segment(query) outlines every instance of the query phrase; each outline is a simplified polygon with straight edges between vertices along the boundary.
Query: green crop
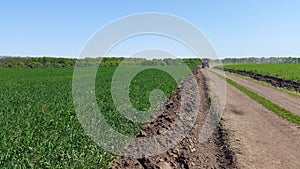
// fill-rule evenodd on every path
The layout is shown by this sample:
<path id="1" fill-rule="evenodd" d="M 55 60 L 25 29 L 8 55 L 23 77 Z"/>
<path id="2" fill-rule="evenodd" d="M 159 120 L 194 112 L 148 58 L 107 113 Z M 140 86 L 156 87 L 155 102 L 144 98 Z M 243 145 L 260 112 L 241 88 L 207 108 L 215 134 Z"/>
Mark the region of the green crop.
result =
<path id="1" fill-rule="evenodd" d="M 98 146 L 88 137 L 78 121 L 73 105 L 72 90 L 72 84 L 73 68 L 38 68 L 32 69 L 20 68 L 18 69 L 12 68 L 10 69 L 0 69 L 0 164 L 0 168 L 106 168 L 114 161 L 114 155 L 105 151 Z M 112 77 L 117 67 L 102 67 L 98 69 L 96 81 L 96 89 L 95 93 L 100 110 L 109 124 L 116 130 L 121 133 L 131 136 L 136 135 L 139 131 L 141 124 L 133 122 L 120 115 L 115 107 L 110 93 Z M 149 109 L 149 93 L 154 89 L 161 89 L 167 98 L 176 90 L 177 83 L 169 74 L 156 68 L 147 69 L 137 74 L 130 85 L 130 98 L 134 107 L 139 110 Z M 172 71 L 180 71 L 181 67 L 172 67 L 168 68 Z M 188 75 L 183 73 L 181 79 Z"/>
<path id="2" fill-rule="evenodd" d="M 300 64 L 241 64 L 239 65 L 224 65 L 224 68 L 240 70 L 244 70 L 262 74 L 267 75 L 278 77 L 288 80 L 300 81 Z"/>

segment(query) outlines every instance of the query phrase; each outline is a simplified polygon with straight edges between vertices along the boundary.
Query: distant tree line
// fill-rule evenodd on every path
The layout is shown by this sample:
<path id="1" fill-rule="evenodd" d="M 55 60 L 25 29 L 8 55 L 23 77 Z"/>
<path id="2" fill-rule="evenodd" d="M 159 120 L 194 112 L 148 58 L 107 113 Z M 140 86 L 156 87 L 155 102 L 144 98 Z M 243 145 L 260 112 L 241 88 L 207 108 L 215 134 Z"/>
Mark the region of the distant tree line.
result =
<path id="1" fill-rule="evenodd" d="M 224 64 L 296 64 L 300 63 L 300 58 L 292 57 L 272 57 L 266 58 L 264 57 L 260 58 L 254 57 L 251 57 L 247 58 L 227 58 L 219 60 L 220 61 Z"/>
<path id="2" fill-rule="evenodd" d="M 64 58 L 42 57 L 10 57 L 4 56 L 0 58 L 0 67 L 3 68 L 40 68 L 45 67 L 43 68 L 50 67 L 61 68 L 70 67 L 79 66 L 100 66 L 105 67 L 109 67 L 118 66 L 122 62 L 123 65 L 136 65 L 141 66 L 174 65 L 179 65 L 184 63 L 191 67 L 201 64 L 201 59 L 197 58 L 171 59 L 173 58 L 155 59 L 149 60 L 142 58 L 135 58 L 113 57 L 107 57 L 89 58 L 89 57 L 82 59 Z"/>
<path id="3" fill-rule="evenodd" d="M 75 65 L 76 59 L 65 58 L 61 58 L 41 57 L 10 57 L 4 56 L 6 57 L 0 57 L 0 67 L 3 68 L 29 68 L 48 67 L 55 67 L 60 68 L 67 67 L 71 67 Z"/>
<path id="4" fill-rule="evenodd" d="M 81 59 L 76 62 L 76 66 L 98 66 L 100 61 L 100 66 L 108 67 L 109 66 L 117 66 L 121 63 L 123 64 L 121 65 L 141 66 L 158 66 L 177 65 L 187 64 L 189 67 L 194 67 L 197 65 L 201 64 L 201 59 L 197 58 L 192 58 L 176 59 L 170 58 L 158 59 L 154 59 L 150 60 L 143 58 L 130 58 L 118 57 L 120 58 L 114 57 L 106 57 L 102 58 L 100 57 L 98 58 L 89 58 Z"/>

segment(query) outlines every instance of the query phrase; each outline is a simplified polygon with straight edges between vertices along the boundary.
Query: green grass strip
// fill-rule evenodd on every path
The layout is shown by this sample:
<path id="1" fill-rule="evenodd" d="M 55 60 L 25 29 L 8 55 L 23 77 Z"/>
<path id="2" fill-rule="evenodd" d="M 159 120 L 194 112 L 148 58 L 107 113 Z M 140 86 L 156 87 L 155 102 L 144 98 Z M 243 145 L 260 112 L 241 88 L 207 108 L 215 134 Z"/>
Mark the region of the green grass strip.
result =
<path id="1" fill-rule="evenodd" d="M 210 71 L 216 75 L 220 78 L 224 80 L 228 83 L 241 91 L 247 95 L 254 100 L 261 104 L 266 108 L 272 111 L 284 119 L 297 124 L 300 125 L 300 116 L 299 116 L 280 106 L 261 96 L 252 91 L 247 88 L 244 87 L 232 80 L 219 74 L 212 71 Z"/>

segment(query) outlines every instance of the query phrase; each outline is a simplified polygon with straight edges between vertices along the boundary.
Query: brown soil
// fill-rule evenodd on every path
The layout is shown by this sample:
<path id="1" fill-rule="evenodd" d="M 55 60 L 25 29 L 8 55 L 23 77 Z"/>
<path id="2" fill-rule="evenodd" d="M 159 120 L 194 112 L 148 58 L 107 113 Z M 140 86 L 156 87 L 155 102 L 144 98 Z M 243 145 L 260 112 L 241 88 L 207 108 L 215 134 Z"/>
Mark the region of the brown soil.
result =
<path id="1" fill-rule="evenodd" d="M 228 141 L 232 150 L 235 154 L 236 160 L 236 166 L 239 168 L 279 168 L 277 169 L 286 168 L 299 168 L 300 164 L 299 158 L 300 156 L 300 130 L 299 126 L 285 120 L 268 110 L 245 94 L 230 85 L 227 85 L 227 96 L 225 110 L 224 110 L 222 123 L 224 127 L 228 132 Z M 212 83 L 220 83 L 223 81 L 215 75 L 210 73 Z M 274 92 L 267 92 L 268 95 L 272 96 Z"/>
<path id="2" fill-rule="evenodd" d="M 266 75 L 255 73 L 248 71 L 241 70 L 227 69 L 224 68 L 224 70 L 232 73 L 236 73 L 241 75 L 248 76 L 254 79 L 262 81 L 265 81 L 273 85 L 273 86 L 280 87 L 284 88 L 293 89 L 297 91 L 300 91 L 300 82 L 293 81 L 291 80 L 287 80 L 276 77 Z"/>
<path id="3" fill-rule="evenodd" d="M 300 117 L 300 97 L 294 96 L 278 90 L 265 86 L 261 85 L 261 84 L 244 79 L 240 78 L 229 73 L 226 73 L 227 78 L 229 78 L 232 80 L 245 87 L 266 98 L 272 102 L 281 106 L 295 114 L 299 115 Z M 220 71 L 216 70 L 215 71 L 220 73 Z"/>
<path id="4" fill-rule="evenodd" d="M 226 141 L 227 135 L 220 124 L 213 134 L 206 142 L 202 143 L 199 142 L 199 135 L 210 109 L 210 89 L 207 71 L 203 69 L 198 68 L 193 71 L 193 73 L 197 80 L 200 90 L 201 103 L 199 112 L 194 125 L 192 129 L 189 133 L 178 145 L 164 153 L 154 156 L 137 159 L 119 156 L 111 168 L 113 169 L 120 168 L 151 168 L 156 169 L 185 168 L 235 168 L 235 157 L 233 153 L 230 149 Z M 180 86 L 176 93 L 169 98 L 165 103 L 163 113 L 154 121 L 143 125 L 140 134 L 136 137 L 150 137 L 157 135 L 170 128 L 174 122 L 175 118 L 178 117 L 178 109 L 180 106 Z M 181 85 L 189 85 L 189 81 L 185 80 Z"/>

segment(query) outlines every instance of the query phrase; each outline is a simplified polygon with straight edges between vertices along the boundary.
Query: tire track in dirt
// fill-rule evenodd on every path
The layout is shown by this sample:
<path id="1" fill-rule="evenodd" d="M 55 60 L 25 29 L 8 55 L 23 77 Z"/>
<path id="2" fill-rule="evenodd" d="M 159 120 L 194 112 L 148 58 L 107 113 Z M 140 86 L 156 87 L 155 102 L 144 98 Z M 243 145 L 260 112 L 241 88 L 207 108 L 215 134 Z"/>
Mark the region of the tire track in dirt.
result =
<path id="1" fill-rule="evenodd" d="M 279 105 L 284 108 L 291 111 L 291 112 L 300 116 L 300 97 L 294 96 L 278 90 L 265 86 L 261 85 L 261 84 L 250 81 L 233 75 L 229 73 L 226 73 L 227 78 L 229 78 L 232 80 L 245 87 L 266 98 L 274 103 Z M 220 70 L 213 70 L 216 72 L 220 72 Z"/>
<path id="2" fill-rule="evenodd" d="M 299 158 L 300 156 L 300 127 L 285 120 L 265 108 L 242 92 L 230 85 L 227 85 L 227 96 L 225 109 L 223 115 L 222 123 L 228 132 L 228 141 L 232 150 L 236 156 L 236 164 L 238 168 L 299 168 L 300 164 Z M 220 83 L 222 80 L 214 74 L 210 73 L 212 83 Z"/>
<path id="3" fill-rule="evenodd" d="M 127 157 L 118 157 L 112 167 L 112 169 L 121 168 L 136 168 L 140 169 L 147 168 L 159 169 L 182 168 L 184 169 L 189 168 L 235 168 L 235 159 L 234 155 L 229 148 L 224 138 L 227 137 L 221 126 L 218 126 L 216 130 L 210 138 L 206 142 L 202 143 L 199 142 L 199 135 L 202 129 L 202 127 L 209 112 L 210 108 L 210 89 L 208 75 L 205 69 L 196 68 L 193 72 L 194 75 L 200 88 L 201 102 L 200 109 L 194 126 L 187 136 L 177 145 L 172 149 L 168 150 L 168 151 L 156 156 L 138 159 L 135 159 Z M 169 98 L 165 103 L 164 111 L 162 115 L 153 122 L 147 123 L 142 126 L 141 131 L 138 137 L 149 137 L 160 134 L 162 130 L 166 130 L 170 128 L 175 119 L 178 115 L 178 110 L 180 103 L 180 93 L 178 88 L 176 93 Z M 183 81 L 182 85 L 190 85 L 188 78 Z"/>

